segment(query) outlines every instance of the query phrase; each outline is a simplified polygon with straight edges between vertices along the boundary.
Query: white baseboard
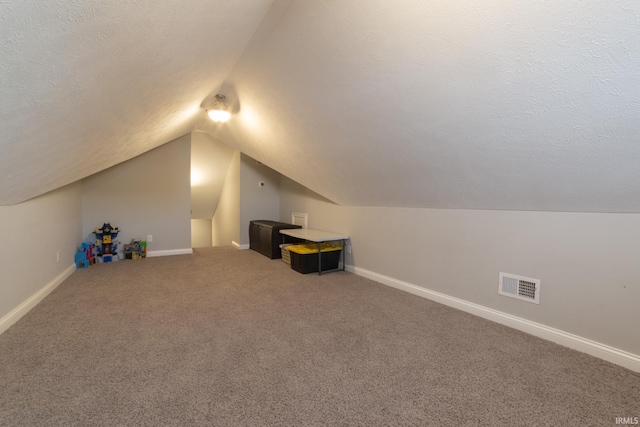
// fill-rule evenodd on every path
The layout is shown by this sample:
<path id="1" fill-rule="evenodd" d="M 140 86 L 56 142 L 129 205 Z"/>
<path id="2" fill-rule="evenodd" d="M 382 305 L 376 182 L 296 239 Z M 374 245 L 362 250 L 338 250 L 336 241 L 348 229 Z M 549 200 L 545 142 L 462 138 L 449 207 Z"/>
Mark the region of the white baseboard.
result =
<path id="1" fill-rule="evenodd" d="M 599 358 L 624 367 L 636 372 L 640 372 L 640 356 L 560 330 L 505 313 L 441 293 L 433 291 L 361 268 L 347 265 L 346 270 L 388 286 L 393 287 L 478 316 L 513 328 Z"/>
<path id="2" fill-rule="evenodd" d="M 0 319 L 0 334 L 1 334 L 14 324 L 40 302 L 75 271 L 75 264 L 72 264 L 55 278 L 38 291 L 17 307 L 6 315 Z"/>
<path id="3" fill-rule="evenodd" d="M 246 250 L 250 249 L 250 245 L 248 244 L 246 244 L 242 245 L 234 241 L 232 241 L 232 245 L 238 249 L 239 250 Z"/>
<path id="4" fill-rule="evenodd" d="M 165 250 L 152 251 L 148 251 L 147 253 L 147 257 L 155 257 L 166 256 L 179 255 L 192 254 L 193 252 L 192 248 L 187 248 L 183 249 Z"/>

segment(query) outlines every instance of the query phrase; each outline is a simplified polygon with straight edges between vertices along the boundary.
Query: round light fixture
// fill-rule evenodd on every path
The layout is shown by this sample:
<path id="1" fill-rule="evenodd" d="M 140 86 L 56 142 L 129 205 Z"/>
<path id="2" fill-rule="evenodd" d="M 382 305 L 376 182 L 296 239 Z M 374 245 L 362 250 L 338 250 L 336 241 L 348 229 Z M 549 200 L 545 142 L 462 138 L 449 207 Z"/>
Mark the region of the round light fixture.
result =
<path id="1" fill-rule="evenodd" d="M 210 118 L 215 122 L 227 122 L 230 118 L 231 114 L 228 108 L 225 95 L 217 94 L 212 108 L 206 110 Z"/>

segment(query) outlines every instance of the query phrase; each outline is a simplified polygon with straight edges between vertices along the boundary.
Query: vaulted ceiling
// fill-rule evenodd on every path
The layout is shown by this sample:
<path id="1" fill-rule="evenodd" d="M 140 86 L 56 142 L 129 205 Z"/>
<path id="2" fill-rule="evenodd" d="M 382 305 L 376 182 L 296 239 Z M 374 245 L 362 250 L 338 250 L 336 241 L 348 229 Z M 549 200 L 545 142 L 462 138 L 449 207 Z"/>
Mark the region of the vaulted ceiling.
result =
<path id="1" fill-rule="evenodd" d="M 190 132 L 199 118 L 206 117 L 201 103 L 219 88 L 234 66 L 271 5 L 271 0 L 225 0 L 133 1 L 125 0 L 91 1 L 66 0 L 46 1 L 0 0 L 0 204 L 13 204 L 75 181 L 129 159 Z"/>
<path id="2" fill-rule="evenodd" d="M 631 0 L 573 0 L 554 2 L 436 0 L 258 1 L 184 1 L 157 3 L 115 1 L 93 6 L 72 0 L 36 3 L 13 0 L 0 0 L 0 94 L 0 204 L 16 203 L 81 178 L 146 151 L 194 129 L 208 133 L 339 204 L 352 205 L 640 213 L 640 5 Z M 202 108 L 217 91 L 227 95 L 236 113 L 228 123 L 218 125 L 208 121 Z"/>

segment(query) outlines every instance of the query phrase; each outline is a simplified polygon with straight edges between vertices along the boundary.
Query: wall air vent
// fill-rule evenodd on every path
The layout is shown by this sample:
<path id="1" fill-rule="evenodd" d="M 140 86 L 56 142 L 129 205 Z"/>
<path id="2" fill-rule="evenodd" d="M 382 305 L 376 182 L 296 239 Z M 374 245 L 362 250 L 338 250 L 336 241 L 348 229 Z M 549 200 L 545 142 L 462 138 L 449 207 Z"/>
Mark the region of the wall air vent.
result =
<path id="1" fill-rule="evenodd" d="M 303 228 L 308 228 L 308 215 L 307 213 L 303 213 L 293 212 L 292 215 L 292 224 L 299 225 Z"/>
<path id="2" fill-rule="evenodd" d="M 499 272 L 499 286 L 498 293 L 502 295 L 533 303 L 539 304 L 540 292 L 540 280 L 520 276 L 507 273 Z"/>

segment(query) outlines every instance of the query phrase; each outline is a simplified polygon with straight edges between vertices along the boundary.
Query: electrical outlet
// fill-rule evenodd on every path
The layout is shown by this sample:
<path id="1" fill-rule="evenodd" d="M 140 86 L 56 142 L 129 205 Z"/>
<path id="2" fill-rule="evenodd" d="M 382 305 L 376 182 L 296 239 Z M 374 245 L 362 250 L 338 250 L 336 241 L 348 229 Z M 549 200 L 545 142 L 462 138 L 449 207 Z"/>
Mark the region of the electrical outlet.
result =
<path id="1" fill-rule="evenodd" d="M 60 260 L 60 251 L 57 251 L 56 256 L 56 261 L 59 262 Z"/>
<path id="2" fill-rule="evenodd" d="M 148 235 L 147 238 L 147 242 L 151 242 L 153 241 L 153 237 L 152 235 Z"/>
<path id="3" fill-rule="evenodd" d="M 351 245 L 346 245 L 347 253 L 351 254 L 352 252 L 352 250 Z"/>

